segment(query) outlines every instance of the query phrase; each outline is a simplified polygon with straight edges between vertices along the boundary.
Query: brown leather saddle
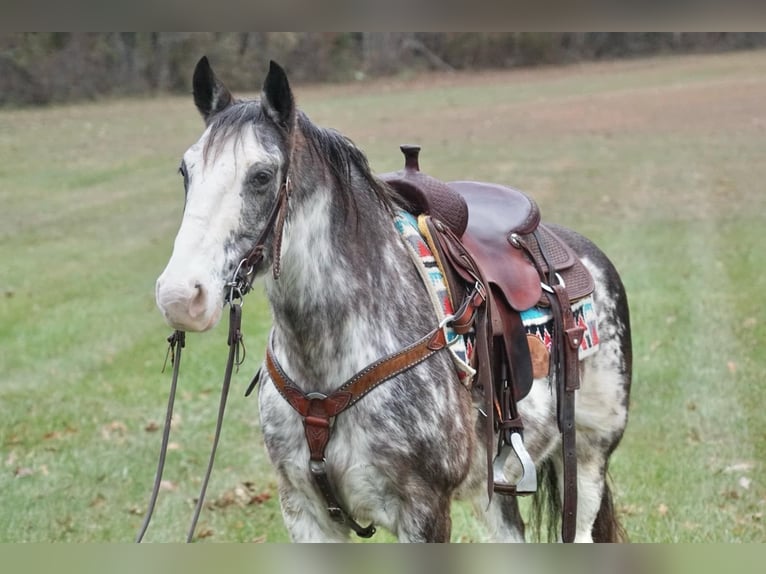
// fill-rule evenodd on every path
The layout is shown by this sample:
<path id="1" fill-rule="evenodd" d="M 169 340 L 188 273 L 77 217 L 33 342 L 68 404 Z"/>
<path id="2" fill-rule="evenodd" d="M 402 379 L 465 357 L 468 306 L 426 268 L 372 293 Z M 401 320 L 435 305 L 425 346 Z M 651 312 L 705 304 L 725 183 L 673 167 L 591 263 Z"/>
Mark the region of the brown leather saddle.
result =
<path id="1" fill-rule="evenodd" d="M 448 284 L 455 310 L 481 286 L 485 314 L 472 320 L 476 333 L 478 383 L 482 388 L 494 425 L 488 425 L 488 463 L 490 467 L 489 489 L 506 494 L 529 494 L 536 489 L 535 468 L 523 445 L 523 425 L 515 404 L 531 390 L 533 371 L 530 350 L 520 313 L 536 305 L 550 307 L 553 318 L 554 337 L 547 371 L 555 384 L 558 398 L 558 420 L 564 452 L 564 511 L 562 536 L 564 541 L 573 540 L 576 509 L 576 458 L 574 438 L 574 392 L 579 386 L 578 349 L 583 330 L 574 323 L 571 305 L 575 301 L 591 294 L 594 288 L 593 278 L 569 245 L 541 220 L 539 208 L 533 199 L 516 189 L 496 184 L 467 181 L 443 182 L 419 171 L 419 146 L 404 145 L 405 165 L 403 170 L 378 176 L 402 197 L 415 215 L 427 214 L 426 222 Z M 502 470 L 509 453 L 513 451 L 522 463 L 523 475 L 516 485 L 508 484 Z M 497 456 L 492 458 L 493 432 L 499 432 Z"/>
<path id="2" fill-rule="evenodd" d="M 550 275 L 557 274 L 565 286 L 569 301 L 575 301 L 592 293 L 594 286 L 593 278 L 572 249 L 550 228 L 541 222 L 540 210 L 533 199 L 519 190 L 498 184 L 467 181 L 443 182 L 419 171 L 419 146 L 403 145 L 401 149 L 405 156 L 405 168 L 401 171 L 383 174 L 379 176 L 409 204 L 413 214 L 429 214 L 435 226 L 446 225 L 459 240 L 481 270 L 492 295 L 490 299 L 493 336 L 506 338 L 505 346 L 512 346 L 514 341 L 507 336 L 517 322 L 513 316 L 536 305 L 549 306 L 549 300 L 541 289 Z M 528 353 L 515 349 L 515 364 L 510 368 L 518 374 L 513 383 L 516 400 L 523 398 L 530 391 L 532 380 Z M 446 268 L 445 272 L 453 295 L 453 307 L 457 308 L 462 303 L 459 299 L 465 290 L 461 288 L 453 270 Z M 517 332 L 516 343 L 521 341 Z"/>

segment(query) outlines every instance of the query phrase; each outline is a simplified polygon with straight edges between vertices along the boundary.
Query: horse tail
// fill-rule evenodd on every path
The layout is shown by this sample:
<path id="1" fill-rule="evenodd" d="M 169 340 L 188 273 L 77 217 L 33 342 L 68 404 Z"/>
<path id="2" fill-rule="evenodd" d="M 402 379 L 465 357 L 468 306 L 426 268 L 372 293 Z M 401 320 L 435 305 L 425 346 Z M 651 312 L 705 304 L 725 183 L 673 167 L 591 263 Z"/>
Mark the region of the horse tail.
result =
<path id="1" fill-rule="evenodd" d="M 554 542 L 559 540 L 562 509 L 556 469 L 551 459 L 547 459 L 538 469 L 538 489 L 531 502 L 529 517 L 529 526 L 534 539 L 539 542 L 543 541 Z M 592 537 L 594 542 L 601 543 L 607 543 L 628 542 L 628 535 L 619 520 L 614 505 L 608 472 L 605 468 L 605 483 L 600 506 L 592 528 Z"/>
<path id="2" fill-rule="evenodd" d="M 554 542 L 558 540 L 561 511 L 561 501 L 559 491 L 557 474 L 552 460 L 548 458 L 537 468 L 538 478 L 538 488 L 531 501 L 529 517 L 529 524 L 533 539 L 539 542 L 545 541 Z"/>
<path id="3" fill-rule="evenodd" d="M 601 500 L 601 504 L 592 528 L 592 536 L 594 542 L 608 543 L 629 542 L 628 537 L 626 532 L 619 520 L 614 505 L 608 472 L 605 471 L 605 478 L 604 489 Z"/>

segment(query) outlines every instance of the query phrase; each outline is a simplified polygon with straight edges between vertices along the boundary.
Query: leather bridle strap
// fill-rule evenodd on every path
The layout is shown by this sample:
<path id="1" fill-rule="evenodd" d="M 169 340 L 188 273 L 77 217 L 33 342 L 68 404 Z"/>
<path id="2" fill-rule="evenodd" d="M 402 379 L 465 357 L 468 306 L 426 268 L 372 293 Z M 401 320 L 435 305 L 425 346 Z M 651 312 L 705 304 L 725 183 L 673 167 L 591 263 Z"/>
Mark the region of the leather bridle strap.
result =
<path id="1" fill-rule="evenodd" d="M 266 242 L 273 233 L 272 254 L 272 271 L 274 279 L 278 279 L 281 269 L 281 250 L 282 238 L 291 187 L 291 182 L 288 174 L 280 187 L 264 228 L 259 235 L 250 251 L 241 260 L 234 274 L 233 280 L 226 285 L 232 290 L 226 295 L 228 303 L 235 299 L 240 299 L 251 290 L 254 277 L 254 272 L 263 261 Z"/>
<path id="2" fill-rule="evenodd" d="M 239 356 L 242 343 L 241 322 L 241 304 L 230 304 L 230 319 L 228 341 L 229 350 L 221 392 L 214 439 L 211 449 L 207 468 L 188 533 L 186 541 L 191 543 L 202 507 L 215 458 L 217 448 L 220 437 L 224 413 L 234 367 L 239 367 L 245 358 Z"/>
<path id="3" fill-rule="evenodd" d="M 314 392 L 306 393 L 295 384 L 284 371 L 273 353 L 273 330 L 266 352 L 266 366 L 272 381 L 278 391 L 285 399 L 303 418 L 305 434 L 310 453 L 309 467 L 316 486 L 325 499 L 326 505 L 332 519 L 350 527 L 361 537 L 369 538 L 376 530 L 372 524 L 367 527 L 360 526 L 341 505 L 326 474 L 325 453 L 331 430 L 331 419 L 350 407 L 379 385 L 421 363 L 446 346 L 446 338 L 443 327 L 439 326 L 414 343 L 369 365 L 348 380 L 330 395 Z"/>

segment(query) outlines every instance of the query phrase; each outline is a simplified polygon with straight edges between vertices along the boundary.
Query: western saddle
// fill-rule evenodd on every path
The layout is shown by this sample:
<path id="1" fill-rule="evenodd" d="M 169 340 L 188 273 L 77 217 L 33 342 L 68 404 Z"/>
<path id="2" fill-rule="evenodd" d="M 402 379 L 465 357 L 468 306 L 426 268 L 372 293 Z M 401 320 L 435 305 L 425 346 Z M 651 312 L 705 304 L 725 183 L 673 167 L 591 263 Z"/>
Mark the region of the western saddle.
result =
<path id="1" fill-rule="evenodd" d="M 487 424 L 488 492 L 513 495 L 533 494 L 538 487 L 535 466 L 523 443 L 523 424 L 516 403 L 528 394 L 535 377 L 549 375 L 550 384 L 556 387 L 558 424 L 562 437 L 564 476 L 562 538 L 565 542 L 573 540 L 575 531 L 577 490 L 574 421 L 574 391 L 579 388 L 578 350 L 584 332 L 574 321 L 571 303 L 591 294 L 594 288 L 593 278 L 572 249 L 550 228 L 541 222 L 540 211 L 534 200 L 518 190 L 500 185 L 467 181 L 443 182 L 419 171 L 419 146 L 403 145 L 404 170 L 378 176 L 401 196 L 414 215 L 425 215 L 426 224 L 447 282 L 453 308 L 458 310 L 471 297 L 478 299 L 473 318 L 461 325 L 454 325 L 455 330 L 464 334 L 473 329 L 476 337 L 474 359 L 477 375 L 475 383 L 483 392 L 487 416 L 492 416 L 492 424 Z M 554 320 L 551 353 L 542 360 L 544 370 L 540 370 L 540 358 L 536 357 L 534 370 L 530 346 L 520 313 L 534 306 L 549 307 Z M 515 484 L 508 483 L 503 468 L 512 451 L 523 467 L 521 479 Z M 493 448 L 497 432 L 497 450 Z"/>

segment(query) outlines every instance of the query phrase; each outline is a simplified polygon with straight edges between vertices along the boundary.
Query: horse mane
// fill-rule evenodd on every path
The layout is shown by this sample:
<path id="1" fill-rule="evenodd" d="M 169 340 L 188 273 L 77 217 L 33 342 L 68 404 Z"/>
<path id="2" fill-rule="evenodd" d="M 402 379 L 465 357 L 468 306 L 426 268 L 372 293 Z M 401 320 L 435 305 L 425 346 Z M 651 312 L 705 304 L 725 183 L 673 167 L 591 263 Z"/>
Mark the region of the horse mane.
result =
<path id="1" fill-rule="evenodd" d="M 350 207 L 355 213 L 357 206 L 356 196 L 353 191 L 359 179 L 376 200 L 380 202 L 388 212 L 392 212 L 397 207 L 407 208 L 402 198 L 385 183 L 375 176 L 370 167 L 366 155 L 357 147 L 353 141 L 334 129 L 317 126 L 300 110 L 297 117 L 298 128 L 303 134 L 309 151 L 315 159 L 322 161 L 328 168 L 341 194 L 343 204 L 347 211 Z"/>
<path id="2" fill-rule="evenodd" d="M 350 139 L 334 129 L 317 126 L 299 109 L 297 115 L 297 128 L 303 136 L 306 148 L 313 159 L 320 162 L 326 166 L 341 195 L 342 203 L 346 211 L 356 213 L 358 205 L 354 189 L 361 182 L 366 189 L 387 211 L 392 212 L 398 207 L 407 207 L 400 196 L 393 191 L 389 186 L 375 176 L 370 167 L 366 156 Z M 236 100 L 234 104 L 214 116 L 210 124 L 210 133 L 203 150 L 203 158 L 206 163 L 210 155 L 220 149 L 219 143 L 231 137 L 241 138 L 243 128 L 249 125 L 254 127 L 258 123 L 271 121 L 260 104 L 259 100 Z M 259 133 L 254 130 L 256 139 Z"/>

